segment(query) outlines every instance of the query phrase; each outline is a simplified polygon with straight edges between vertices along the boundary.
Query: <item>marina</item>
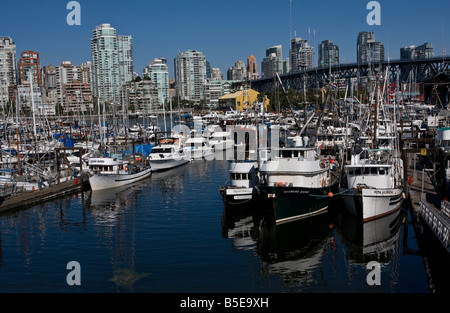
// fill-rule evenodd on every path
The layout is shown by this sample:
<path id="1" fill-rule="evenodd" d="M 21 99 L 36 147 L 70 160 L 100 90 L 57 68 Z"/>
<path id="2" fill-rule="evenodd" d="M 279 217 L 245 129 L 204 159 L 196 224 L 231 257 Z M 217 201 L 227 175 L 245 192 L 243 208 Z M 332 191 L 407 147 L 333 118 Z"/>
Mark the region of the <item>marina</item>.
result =
<path id="1" fill-rule="evenodd" d="M 419 6 L 404 1 L 337 4 L 331 1 L 316 4 L 289 0 L 289 6 L 269 1 L 191 3 L 187 1 L 152 3 L 66 3 L 67 19 L 56 16 L 65 8 L 54 0 L 44 4 L 13 2 L 4 6 L 0 51 L 0 294 L 143 294 L 149 308 L 164 306 L 164 311 L 260 308 L 271 312 L 304 305 L 302 295 L 345 294 L 449 294 L 450 284 L 450 74 L 446 20 L 450 6 L 448 0 Z M 15 12 L 21 13 L 20 26 Z M 406 304 L 416 305 L 416 298 Z"/>
<path id="2" fill-rule="evenodd" d="M 399 211 L 394 224 L 390 222 L 393 216 L 363 226 L 350 216 L 340 219 L 328 214 L 287 224 L 273 232 L 260 232 L 258 215 L 227 215 L 217 188 L 227 177 L 228 161 L 211 160 L 192 163 L 169 172 L 154 172 L 150 179 L 111 191 L 97 191 L 67 196 L 31 208 L 1 215 L 1 247 L 0 272 L 2 292 L 144 292 L 148 293 L 221 292 L 289 292 L 332 292 L 384 292 L 429 293 L 434 277 L 429 278 L 420 253 L 412 223 L 404 224 L 404 210 Z M 368 286 L 366 282 L 366 264 L 368 260 L 378 260 L 382 265 L 381 286 Z M 76 260 L 82 265 L 81 286 L 70 286 L 66 283 L 67 263 Z M 391 227 L 378 227 L 383 221 Z"/>
<path id="3" fill-rule="evenodd" d="M 233 148 L 213 151 L 213 157 L 197 158 L 169 169 L 152 171 L 148 177 L 122 186 L 99 190 L 84 187 L 81 175 L 53 188 L 51 199 L 39 194 L 40 190 L 31 191 L 17 198 L 5 199 L 3 205 L 6 209 L 9 201 L 24 202 L 27 197 L 36 199 L 25 206 L 19 205 L 3 212 L 0 217 L 0 276 L 3 283 L 0 287 L 2 292 L 208 292 L 311 292 L 315 293 L 356 292 L 417 293 L 448 292 L 447 251 L 439 239 L 433 238 L 432 226 L 425 236 L 426 217 L 421 217 L 424 205 L 439 211 L 445 195 L 438 193 L 430 165 L 420 161 L 420 155 L 408 154 L 404 179 L 406 199 L 391 213 L 366 221 L 348 212 L 340 190 L 329 189 L 315 196 L 312 203 L 326 202 L 325 211 L 278 223 L 272 223 L 266 200 L 260 197 L 258 174 L 265 171 L 257 152 L 247 142 L 253 141 L 240 133 Z M 74 259 L 83 266 L 81 286 L 69 286 L 65 281 L 65 265 Z M 318 162 L 317 173 L 339 168 L 338 154 L 332 155 L 321 149 L 323 158 L 312 157 Z M 381 263 L 381 286 L 369 286 L 366 281 L 366 266 L 371 260 Z M 283 148 L 275 156 L 285 158 L 285 162 L 294 157 L 308 160 L 308 151 L 316 151 L 310 147 Z M 293 184 L 285 179 L 277 186 L 291 198 L 286 203 L 299 201 L 298 195 L 307 195 L 311 191 L 293 192 Z M 258 128 L 245 125 L 227 129 L 254 131 Z M 136 156 L 136 146 L 128 152 L 131 161 Z M 90 167 L 100 165 L 87 159 L 86 174 Z M 289 142 L 295 144 L 297 138 L 286 136 Z M 229 194 L 225 193 L 226 182 L 230 182 Z M 429 239 L 438 249 L 430 250 Z M 331 179 L 331 172 L 322 178 Z M 261 156 L 270 156 L 268 150 Z M 164 140 L 175 138 L 163 136 Z"/>

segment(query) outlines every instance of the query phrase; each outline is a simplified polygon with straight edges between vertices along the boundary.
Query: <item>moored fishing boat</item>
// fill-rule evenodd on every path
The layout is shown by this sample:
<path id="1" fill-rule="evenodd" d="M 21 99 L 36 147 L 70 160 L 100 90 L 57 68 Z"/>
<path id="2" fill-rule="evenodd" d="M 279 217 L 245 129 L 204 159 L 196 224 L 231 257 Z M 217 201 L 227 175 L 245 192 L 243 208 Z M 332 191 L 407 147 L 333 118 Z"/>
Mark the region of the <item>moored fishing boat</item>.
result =
<path id="1" fill-rule="evenodd" d="M 369 150 L 367 158 L 360 158 L 360 154 L 352 156 L 351 164 L 345 165 L 344 169 L 347 177 L 347 184 L 346 188 L 342 188 L 340 195 L 344 201 L 346 210 L 366 222 L 391 214 L 400 209 L 403 203 L 404 199 L 402 184 L 403 163 L 401 159 L 390 155 L 390 149 L 382 150 L 379 149 L 376 151 Z"/>
<path id="2" fill-rule="evenodd" d="M 248 205 L 253 204 L 255 200 L 257 200 L 258 195 L 256 187 L 259 183 L 258 170 L 258 162 L 250 160 L 232 160 L 229 164 L 229 183 L 222 186 L 219 190 L 222 196 L 226 208 L 234 208 L 241 207 L 244 205 Z"/>
<path id="3" fill-rule="evenodd" d="M 403 184 L 404 172 L 399 141 L 397 134 L 396 114 L 390 115 L 386 108 L 385 104 L 379 94 L 377 75 L 374 95 L 374 99 L 366 111 L 367 119 L 362 117 L 359 138 L 358 149 L 352 152 L 350 162 L 343 167 L 347 178 L 346 183 L 341 188 L 340 195 L 344 201 L 346 210 L 366 222 L 392 214 L 401 208 L 405 197 Z"/>
<path id="4" fill-rule="evenodd" d="M 146 178 L 150 176 L 152 171 L 150 165 L 145 162 L 140 164 L 136 163 L 131 163 L 127 161 L 116 158 L 104 157 L 99 158 L 89 158 L 89 168 L 92 174 L 92 175 L 89 179 L 92 191 L 113 188 L 129 184 Z"/>
<path id="5" fill-rule="evenodd" d="M 265 150 L 261 151 L 259 169 L 262 182 L 258 187 L 261 199 L 268 213 L 268 219 L 276 224 L 281 224 L 328 212 L 327 211 L 330 199 L 339 189 L 340 172 L 338 162 L 332 157 L 319 155 L 316 147 L 303 145 L 303 138 L 299 136 L 290 138 L 292 143 L 280 148 L 272 147 L 271 151 Z"/>

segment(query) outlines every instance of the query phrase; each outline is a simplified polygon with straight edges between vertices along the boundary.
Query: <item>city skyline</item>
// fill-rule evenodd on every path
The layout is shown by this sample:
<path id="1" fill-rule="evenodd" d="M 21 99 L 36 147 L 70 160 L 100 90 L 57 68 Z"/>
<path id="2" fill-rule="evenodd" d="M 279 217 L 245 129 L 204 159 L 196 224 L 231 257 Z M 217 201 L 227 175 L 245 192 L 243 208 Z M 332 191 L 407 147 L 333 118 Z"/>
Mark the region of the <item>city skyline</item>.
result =
<path id="1" fill-rule="evenodd" d="M 16 44 L 18 56 L 22 51 L 29 50 L 40 52 L 41 66 L 52 64 L 56 66 L 70 60 L 74 64 L 81 64 L 91 60 L 90 42 L 93 28 L 108 22 L 120 34 L 133 36 L 134 50 L 134 70 L 141 76 L 144 67 L 157 57 L 168 59 L 170 78 L 174 77 L 173 61 L 180 52 L 192 49 L 203 52 L 213 68 L 218 68 L 224 73 L 239 60 L 245 61 L 250 55 L 254 55 L 259 69 L 268 47 L 281 45 L 287 56 L 291 38 L 305 38 L 315 51 L 314 66 L 318 66 L 318 45 L 325 40 L 332 40 L 340 49 L 340 63 L 356 62 L 356 43 L 358 34 L 363 31 L 374 32 L 377 40 L 384 44 L 386 59 L 400 59 L 400 48 L 432 42 L 436 56 L 443 54 L 449 43 L 450 26 L 445 25 L 445 15 L 450 9 L 450 1 L 434 0 L 433 4 L 401 0 L 394 3 L 381 0 L 381 26 L 369 26 L 366 21 L 368 1 L 348 1 L 342 4 L 327 0 L 318 5 L 311 2 L 290 0 L 278 1 L 260 1 L 252 0 L 241 2 L 233 0 L 224 2 L 199 0 L 187 1 L 148 2 L 144 3 L 116 1 L 78 1 L 81 6 L 81 26 L 69 26 L 65 20 L 70 11 L 66 9 L 67 2 L 54 0 L 42 2 L 24 0 L 19 3 L 11 2 L 2 4 L 4 11 L 9 13 L 0 22 L 0 36 L 10 36 Z M 42 12 L 37 16 L 36 11 Z"/>

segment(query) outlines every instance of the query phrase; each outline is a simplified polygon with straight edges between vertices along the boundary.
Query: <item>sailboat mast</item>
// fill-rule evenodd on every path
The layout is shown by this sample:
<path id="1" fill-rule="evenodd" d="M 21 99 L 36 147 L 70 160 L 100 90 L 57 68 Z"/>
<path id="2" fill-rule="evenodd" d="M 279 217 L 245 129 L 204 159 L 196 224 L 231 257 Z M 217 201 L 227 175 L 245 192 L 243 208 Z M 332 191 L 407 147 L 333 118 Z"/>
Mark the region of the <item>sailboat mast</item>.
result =
<path id="1" fill-rule="evenodd" d="M 378 75 L 376 76 L 375 89 L 375 98 L 374 117 L 373 138 L 372 145 L 372 149 L 376 149 L 377 145 L 377 126 L 378 120 L 377 122 L 378 110 Z"/>

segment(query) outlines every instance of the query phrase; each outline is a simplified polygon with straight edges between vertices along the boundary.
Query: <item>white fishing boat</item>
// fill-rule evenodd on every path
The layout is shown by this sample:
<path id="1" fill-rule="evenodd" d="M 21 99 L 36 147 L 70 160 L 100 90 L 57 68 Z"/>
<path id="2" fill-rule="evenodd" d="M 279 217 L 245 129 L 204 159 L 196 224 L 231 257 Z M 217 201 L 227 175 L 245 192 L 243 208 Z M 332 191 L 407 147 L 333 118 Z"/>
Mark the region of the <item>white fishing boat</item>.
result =
<path id="1" fill-rule="evenodd" d="M 347 211 L 366 222 L 386 216 L 395 212 L 401 208 L 404 201 L 403 174 L 403 163 L 398 141 L 394 114 L 391 120 L 383 107 L 383 103 L 379 101 L 379 96 L 375 93 L 375 102 L 367 112 L 369 114 L 366 127 L 361 127 L 362 131 L 360 138 L 361 151 L 352 151 L 350 163 L 344 166 L 344 171 L 346 175 L 346 185 L 341 186 L 340 194 L 345 204 Z"/>
<path id="2" fill-rule="evenodd" d="M 131 164 L 127 161 L 116 158 L 104 157 L 99 158 L 89 158 L 89 168 L 92 174 L 89 180 L 92 190 L 100 190 L 118 187 L 132 183 L 146 178 L 150 176 L 152 171 L 151 166 L 145 163 L 139 164 Z"/>
<path id="3" fill-rule="evenodd" d="M 258 167 L 258 162 L 250 160 L 231 160 L 229 166 L 229 183 L 227 183 L 219 189 L 223 199 L 225 206 L 230 208 L 252 203 L 257 199 L 258 193 L 255 187 L 259 184 Z"/>
<path id="4" fill-rule="evenodd" d="M 157 171 L 166 170 L 180 166 L 189 163 L 190 159 L 185 152 L 182 145 L 180 143 L 180 138 L 169 137 L 167 138 L 163 138 L 159 140 L 159 144 L 157 146 L 153 147 L 148 158 L 150 164 L 153 171 Z"/>
<path id="5" fill-rule="evenodd" d="M 340 174 L 338 161 L 333 157 L 319 155 L 317 147 L 307 145 L 307 137 L 296 136 L 289 138 L 288 144 L 283 147 L 272 147 L 270 152 L 266 150 L 260 150 L 260 160 L 259 171 L 261 178 L 261 183 L 258 188 L 262 202 L 268 213 L 269 220 L 273 220 L 277 225 L 309 217 L 327 212 L 329 201 L 333 194 L 338 192 Z"/>
<path id="6" fill-rule="evenodd" d="M 362 158 L 358 155 L 352 156 L 351 163 L 344 167 L 347 179 L 347 187 L 341 189 L 341 196 L 344 201 L 347 211 L 360 218 L 365 222 L 380 218 L 393 213 L 400 209 L 404 200 L 402 183 L 403 163 L 401 159 L 397 157 L 390 157 L 386 150 L 380 150 L 374 151 L 370 150 L 366 158 Z"/>

